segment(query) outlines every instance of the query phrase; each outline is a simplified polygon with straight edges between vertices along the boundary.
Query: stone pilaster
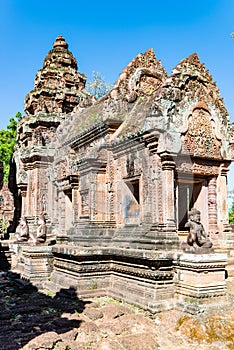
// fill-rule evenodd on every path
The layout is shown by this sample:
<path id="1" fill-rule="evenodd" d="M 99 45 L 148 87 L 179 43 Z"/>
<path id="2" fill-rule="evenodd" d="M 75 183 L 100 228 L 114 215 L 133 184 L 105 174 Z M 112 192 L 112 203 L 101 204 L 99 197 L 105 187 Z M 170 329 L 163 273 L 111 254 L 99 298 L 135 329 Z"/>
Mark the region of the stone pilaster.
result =
<path id="1" fill-rule="evenodd" d="M 219 189 L 220 187 L 219 196 L 219 231 L 222 232 L 229 232 L 230 230 L 228 214 L 228 210 L 227 199 L 228 195 L 227 180 L 227 174 L 229 170 L 229 168 L 225 166 L 222 166 L 220 171 L 219 180 Z"/>
<path id="2" fill-rule="evenodd" d="M 164 225 L 165 225 L 173 231 L 177 230 L 176 229 L 175 220 L 175 207 L 174 209 L 175 199 L 174 178 L 175 162 L 171 155 L 167 153 L 165 153 L 161 155 L 162 160 L 162 190 L 163 212 L 163 221 Z"/>
<path id="3" fill-rule="evenodd" d="M 74 186 L 76 187 L 73 187 L 72 192 L 72 198 L 73 208 L 72 219 L 74 225 L 78 220 L 79 216 L 79 207 L 80 203 L 79 196 L 79 190 L 78 186 Z"/>
<path id="4" fill-rule="evenodd" d="M 25 215 L 26 211 L 26 206 L 27 208 L 26 201 L 27 189 L 27 185 L 23 184 L 20 184 L 18 187 L 20 191 L 22 203 L 21 205 L 22 211 L 21 209 L 22 215 Z"/>
<path id="5" fill-rule="evenodd" d="M 217 179 L 215 176 L 210 178 L 208 182 L 208 224 L 209 222 L 208 228 L 209 232 L 211 235 L 212 236 L 216 233 L 218 232 L 217 221 Z"/>
<path id="6" fill-rule="evenodd" d="M 220 235 L 220 246 L 224 248 L 233 247 L 234 247 L 234 235 L 233 235 L 231 227 L 229 223 L 228 212 L 227 198 L 228 194 L 227 181 L 227 174 L 229 170 L 228 166 L 229 164 L 225 165 L 223 164 L 220 169 L 220 173 L 218 179 L 218 186 L 219 190 L 218 195 L 218 224 Z"/>
<path id="7" fill-rule="evenodd" d="M 96 188 L 95 180 L 95 176 L 96 174 L 94 173 L 91 175 L 92 179 L 90 183 L 90 217 L 91 221 L 95 221 L 96 206 L 95 195 L 95 186 Z"/>

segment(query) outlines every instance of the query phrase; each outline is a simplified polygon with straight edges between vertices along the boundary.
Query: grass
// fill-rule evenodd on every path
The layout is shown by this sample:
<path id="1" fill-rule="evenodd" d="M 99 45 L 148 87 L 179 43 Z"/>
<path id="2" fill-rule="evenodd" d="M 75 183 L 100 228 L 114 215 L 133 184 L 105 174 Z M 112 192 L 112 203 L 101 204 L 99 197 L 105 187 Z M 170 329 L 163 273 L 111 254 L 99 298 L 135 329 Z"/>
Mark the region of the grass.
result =
<path id="1" fill-rule="evenodd" d="M 98 288 L 98 284 L 96 279 L 92 281 L 92 285 L 87 289 L 89 290 L 94 290 Z"/>
<path id="2" fill-rule="evenodd" d="M 50 291 L 46 290 L 41 290 L 41 294 L 42 293 L 49 297 L 53 297 L 54 295 L 54 293 Z"/>

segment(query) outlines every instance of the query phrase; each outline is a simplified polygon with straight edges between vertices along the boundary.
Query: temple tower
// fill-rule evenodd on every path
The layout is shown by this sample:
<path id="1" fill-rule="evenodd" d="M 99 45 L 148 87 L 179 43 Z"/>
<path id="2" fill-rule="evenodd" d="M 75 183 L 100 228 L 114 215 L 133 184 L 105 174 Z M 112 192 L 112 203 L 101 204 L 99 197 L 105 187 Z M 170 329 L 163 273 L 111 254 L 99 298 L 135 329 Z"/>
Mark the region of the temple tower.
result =
<path id="1" fill-rule="evenodd" d="M 48 222 L 50 221 L 52 209 L 48 203 L 51 203 L 48 197 L 52 196 L 55 190 L 51 184 L 51 180 L 49 168 L 53 161 L 58 142 L 57 128 L 60 124 L 62 120 L 69 118 L 74 108 L 78 106 L 82 109 L 84 106 L 89 105 L 89 96 L 83 91 L 86 83 L 86 76 L 78 72 L 77 61 L 68 49 L 68 45 L 62 36 L 58 36 L 47 56 L 44 61 L 43 67 L 37 72 L 34 83 L 34 89 L 28 93 L 25 99 L 25 111 L 27 116 L 23 117 L 18 126 L 18 138 L 17 147 L 14 157 L 17 169 L 16 180 L 20 193 L 22 205 L 21 215 L 26 216 L 30 225 L 36 224 L 37 218 L 42 212 L 47 215 Z"/>
<path id="2" fill-rule="evenodd" d="M 86 77 L 77 71 L 77 61 L 68 49 L 68 45 L 62 36 L 58 36 L 54 44 L 52 50 L 50 50 L 44 61 L 43 68 L 38 71 L 34 83 L 34 89 L 25 97 L 25 112 L 29 115 L 53 114 L 70 113 L 79 102 L 81 96 L 80 92 L 84 89 L 86 81 Z"/>

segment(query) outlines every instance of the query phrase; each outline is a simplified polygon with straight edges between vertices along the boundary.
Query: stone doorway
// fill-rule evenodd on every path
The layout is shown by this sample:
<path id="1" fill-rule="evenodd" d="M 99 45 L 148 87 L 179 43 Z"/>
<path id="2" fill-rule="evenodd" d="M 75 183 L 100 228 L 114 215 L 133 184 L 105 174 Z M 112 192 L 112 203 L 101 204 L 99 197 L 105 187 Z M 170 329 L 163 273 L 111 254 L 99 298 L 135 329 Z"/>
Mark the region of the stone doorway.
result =
<path id="1" fill-rule="evenodd" d="M 67 231 L 72 225 L 72 215 L 73 211 L 72 194 L 72 189 L 67 189 L 69 190 L 64 191 L 65 197 L 65 231 Z"/>
<path id="2" fill-rule="evenodd" d="M 124 196 L 123 200 L 124 206 L 124 211 L 125 223 L 128 224 L 137 224 L 137 226 L 140 222 L 140 179 L 138 178 L 132 178 L 130 179 L 125 179 Z"/>
<path id="3" fill-rule="evenodd" d="M 191 208 L 195 207 L 197 209 L 201 211 L 201 221 L 207 231 L 208 225 L 208 183 L 207 178 L 201 177 L 193 177 L 189 178 L 184 178 L 177 180 L 176 193 L 176 208 L 177 228 L 179 232 L 187 232 L 188 229 L 184 226 L 188 220 L 188 212 Z"/>

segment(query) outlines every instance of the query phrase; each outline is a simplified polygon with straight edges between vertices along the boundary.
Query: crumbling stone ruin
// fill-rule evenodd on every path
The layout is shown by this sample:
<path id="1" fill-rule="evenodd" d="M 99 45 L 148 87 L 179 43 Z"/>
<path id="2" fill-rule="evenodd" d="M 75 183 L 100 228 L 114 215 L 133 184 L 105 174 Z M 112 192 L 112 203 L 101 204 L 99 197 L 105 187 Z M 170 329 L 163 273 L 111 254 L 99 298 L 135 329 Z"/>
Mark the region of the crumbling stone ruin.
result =
<path id="1" fill-rule="evenodd" d="M 227 206 L 227 173 L 231 162 L 234 158 L 234 129 L 216 84 L 196 53 L 182 60 L 173 70 L 170 77 L 151 49 L 133 59 L 121 73 L 112 91 L 97 101 L 85 92 L 86 77 L 77 71 L 77 63 L 63 37 L 59 36 L 44 61 L 43 68 L 39 70 L 36 76 L 33 90 L 25 98 L 25 117 L 19 122 L 17 144 L 14 156 L 16 171 L 16 187 L 19 195 L 20 215 L 26 218 L 31 232 L 36 232 L 37 218 L 44 214 L 47 228 L 47 241 L 40 252 L 40 246 L 31 247 L 21 244 L 14 252 L 20 255 L 20 260 L 14 260 L 14 267 L 27 277 L 38 282 L 50 276 L 47 288 L 76 286 L 77 293 L 93 289 L 154 310 L 172 307 L 177 290 L 175 270 L 176 259 L 182 251 L 188 235 L 188 212 L 194 207 L 201 212 L 201 221 L 212 242 L 215 253 L 233 250 L 234 238 L 229 226 Z M 226 287 L 224 283 L 225 261 L 223 254 L 220 259 L 216 255 L 214 266 L 222 271 L 222 288 L 212 288 L 212 295 L 222 295 Z M 32 254 L 38 257 L 37 274 L 30 270 L 28 260 Z M 203 297 L 208 296 L 211 290 L 206 287 Z M 47 268 L 42 262 L 47 261 Z M 186 294 L 185 286 L 182 293 Z"/>
<path id="2" fill-rule="evenodd" d="M 0 162 L 0 239 L 4 239 L 8 238 L 8 228 L 11 223 L 13 219 L 14 213 L 14 202 L 12 193 L 10 192 L 8 187 L 6 183 L 5 184 L 3 180 L 4 178 L 4 167 L 3 162 Z"/>

